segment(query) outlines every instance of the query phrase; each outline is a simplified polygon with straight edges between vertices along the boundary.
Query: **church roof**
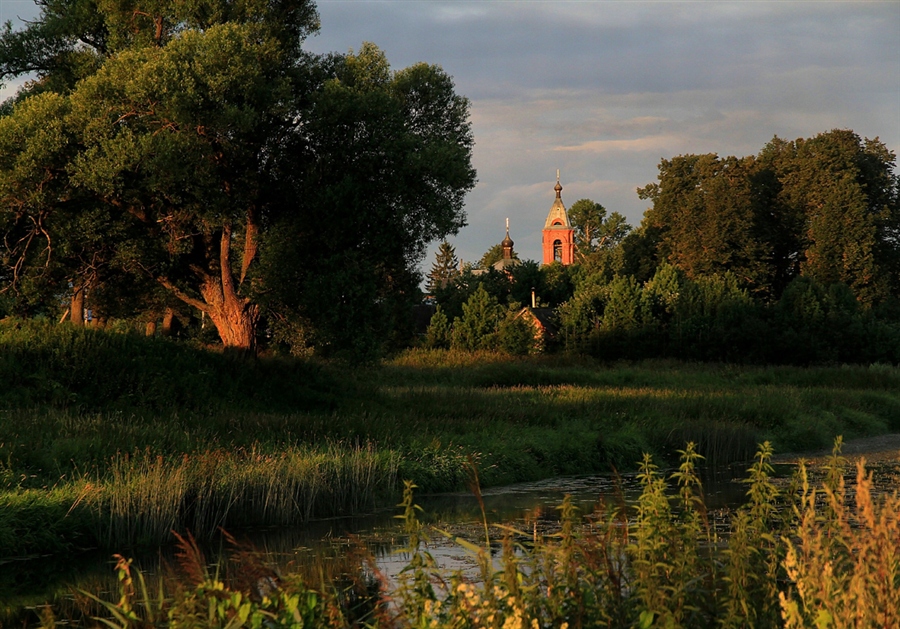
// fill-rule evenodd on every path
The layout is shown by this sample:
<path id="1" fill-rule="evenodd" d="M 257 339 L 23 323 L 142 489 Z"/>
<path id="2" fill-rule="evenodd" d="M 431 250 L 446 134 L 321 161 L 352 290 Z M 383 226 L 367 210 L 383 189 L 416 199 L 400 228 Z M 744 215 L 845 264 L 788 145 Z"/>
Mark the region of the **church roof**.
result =
<path id="1" fill-rule="evenodd" d="M 515 258 L 504 258 L 492 264 L 492 268 L 498 271 L 503 271 L 507 269 L 520 265 L 521 261 Z"/>
<path id="2" fill-rule="evenodd" d="M 557 182 L 554 188 L 556 192 L 556 197 L 545 222 L 545 229 L 567 229 L 571 227 L 567 214 L 566 209 L 562 201 L 561 196 L 562 187 L 560 183 L 558 173 Z"/>

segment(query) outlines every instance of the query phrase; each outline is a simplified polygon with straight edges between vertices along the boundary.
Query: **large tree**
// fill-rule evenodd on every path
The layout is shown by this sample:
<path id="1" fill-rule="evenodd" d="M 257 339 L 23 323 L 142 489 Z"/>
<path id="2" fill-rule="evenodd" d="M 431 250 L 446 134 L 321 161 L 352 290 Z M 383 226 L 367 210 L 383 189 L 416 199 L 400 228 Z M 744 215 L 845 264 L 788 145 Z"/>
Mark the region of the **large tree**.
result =
<path id="1" fill-rule="evenodd" d="M 882 301 L 892 293 L 900 295 L 900 188 L 895 171 L 895 156 L 879 140 L 864 140 L 850 130 L 834 130 L 809 139 L 785 143 L 776 138 L 763 150 L 763 156 L 781 152 L 780 159 L 771 159 L 771 168 L 780 184 L 776 199 L 779 208 L 785 207 L 794 229 L 799 251 L 798 259 L 800 275 L 812 278 L 825 285 L 839 282 L 847 284 L 864 305 Z"/>
<path id="2" fill-rule="evenodd" d="M 574 230 L 576 253 L 579 260 L 583 261 L 595 251 L 601 238 L 600 233 L 606 214 L 606 210 L 601 204 L 585 198 L 574 202 L 567 212 Z"/>
<path id="3" fill-rule="evenodd" d="M 637 190 L 640 196 L 654 203 L 645 215 L 643 233 L 652 236 L 653 255 L 674 265 L 693 278 L 730 270 L 745 287 L 771 300 L 777 298 L 792 279 L 802 274 L 825 284 L 840 282 L 849 285 L 862 304 L 872 305 L 900 292 L 900 208 L 894 155 L 878 140 L 862 140 L 850 130 L 836 130 L 810 138 L 788 142 L 775 137 L 757 156 L 720 158 L 715 155 L 684 155 L 660 162 L 658 182 Z"/>
<path id="4" fill-rule="evenodd" d="M 679 156 L 659 163 L 659 182 L 638 190 L 639 198 L 652 200 L 654 206 L 645 213 L 647 224 L 661 230 L 660 256 L 682 270 L 691 278 L 731 270 L 749 286 L 758 287 L 766 283 L 768 262 L 766 247 L 760 236 L 759 216 L 751 189 L 752 158 L 720 157 L 711 154 Z"/>
<path id="5" fill-rule="evenodd" d="M 474 183 L 467 101 L 454 93 L 452 80 L 437 67 L 421 64 L 393 73 L 379 49 L 366 43 L 357 55 L 314 57 L 301 51 L 302 37 L 317 26 L 311 2 L 286 0 L 281 2 L 209 0 L 196 3 L 166 2 L 93 4 L 84 0 L 47 0 L 43 23 L 65 19 L 46 7 L 76 6 L 94 16 L 104 43 L 93 46 L 98 68 L 76 83 L 24 98 L 0 124 L 0 195 L 7 238 L 8 280 L 14 281 L 26 271 L 45 277 L 67 242 L 94 252 L 113 271 L 147 276 L 182 301 L 210 315 L 226 347 L 253 349 L 261 303 L 308 311 L 312 317 L 343 307 L 358 312 L 380 299 L 364 286 L 415 286 L 413 265 L 421 259 L 426 242 L 456 232 L 463 224 L 462 198 Z M 91 244 L 90 238 L 64 228 L 88 212 L 101 213 L 97 229 L 110 235 L 105 249 Z M 93 43 L 68 34 L 57 47 L 70 53 Z M 319 290 L 312 304 L 300 292 Z M 50 63 L 43 83 L 57 75 Z M 21 155 L 41 152 L 40 158 L 27 161 Z"/>

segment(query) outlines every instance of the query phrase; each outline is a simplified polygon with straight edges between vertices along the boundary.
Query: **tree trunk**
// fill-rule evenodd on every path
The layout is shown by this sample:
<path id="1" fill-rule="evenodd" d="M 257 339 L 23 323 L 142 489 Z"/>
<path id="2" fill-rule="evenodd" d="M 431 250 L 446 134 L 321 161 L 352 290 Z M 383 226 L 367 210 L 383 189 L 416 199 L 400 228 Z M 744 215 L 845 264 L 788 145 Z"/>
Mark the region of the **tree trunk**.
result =
<path id="1" fill-rule="evenodd" d="M 259 307 L 254 304 L 244 303 L 239 299 L 230 299 L 221 304 L 221 308 L 209 309 L 209 315 L 217 329 L 225 350 L 239 350 L 250 355 L 255 355 L 256 349 L 256 330 L 259 317 Z"/>
<path id="2" fill-rule="evenodd" d="M 146 323 L 145 330 L 145 336 L 151 337 L 156 335 L 157 324 L 155 320 Z"/>
<path id="3" fill-rule="evenodd" d="M 84 326 L 84 287 L 81 285 L 76 285 L 73 290 L 70 309 L 70 321 L 77 326 Z"/>
<path id="4" fill-rule="evenodd" d="M 174 309 L 167 307 L 163 316 L 161 334 L 167 337 L 171 336 L 173 331 L 173 325 L 175 314 Z"/>
<path id="5" fill-rule="evenodd" d="M 232 236 L 231 227 L 227 225 L 223 228 L 219 244 L 219 262 L 217 275 L 195 269 L 200 280 L 199 291 L 203 300 L 195 299 L 180 290 L 166 278 L 159 278 L 160 282 L 184 302 L 208 314 L 216 328 L 226 351 L 237 351 L 237 353 L 255 356 L 256 350 L 256 331 L 259 318 L 259 307 L 248 299 L 238 295 L 235 285 L 235 279 L 231 271 L 230 253 Z"/>

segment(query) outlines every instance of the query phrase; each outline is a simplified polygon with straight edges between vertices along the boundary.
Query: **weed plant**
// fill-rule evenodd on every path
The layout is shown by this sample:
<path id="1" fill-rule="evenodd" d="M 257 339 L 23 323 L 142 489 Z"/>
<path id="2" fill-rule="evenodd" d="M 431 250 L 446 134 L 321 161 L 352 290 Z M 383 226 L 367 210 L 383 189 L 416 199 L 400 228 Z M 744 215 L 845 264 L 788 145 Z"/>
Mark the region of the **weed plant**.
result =
<path id="1" fill-rule="evenodd" d="M 501 525 L 500 570 L 494 570 L 488 531 L 484 546 L 462 542 L 478 558 L 481 568 L 478 580 L 440 572 L 426 548 L 427 534 L 417 515 L 412 483 L 407 482 L 401 504 L 410 560 L 396 587 L 379 593 L 367 588 L 368 603 L 349 608 L 347 590 L 321 581 L 317 587 L 291 577 L 255 581 L 244 589 L 226 585 L 193 560 L 195 577 L 171 596 L 150 597 L 141 574 L 133 575 L 128 561 L 119 558 L 120 596 L 118 602 L 92 597 L 103 605 L 100 621 L 112 627 L 185 626 L 230 627 L 325 627 L 515 629 L 595 627 L 630 628 L 794 628 L 895 627 L 900 621 L 900 494 L 896 491 L 876 497 L 871 492 L 871 475 L 860 460 L 852 493 L 845 488 L 843 461 L 838 440 L 824 479 L 813 490 L 805 466 L 800 466 L 794 484 L 780 492 L 771 481 L 771 445 L 762 443 L 748 472 L 748 502 L 734 513 L 728 540 L 717 539 L 708 526 L 696 464 L 701 459 L 692 443 L 682 451 L 680 468 L 666 480 L 647 455 L 641 465 L 642 492 L 634 513 L 610 506 L 584 520 L 567 497 L 561 506 L 559 533 L 533 536 Z M 666 490 L 669 482 L 678 490 L 672 497 Z M 45 626 L 56 620 L 46 613 Z"/>

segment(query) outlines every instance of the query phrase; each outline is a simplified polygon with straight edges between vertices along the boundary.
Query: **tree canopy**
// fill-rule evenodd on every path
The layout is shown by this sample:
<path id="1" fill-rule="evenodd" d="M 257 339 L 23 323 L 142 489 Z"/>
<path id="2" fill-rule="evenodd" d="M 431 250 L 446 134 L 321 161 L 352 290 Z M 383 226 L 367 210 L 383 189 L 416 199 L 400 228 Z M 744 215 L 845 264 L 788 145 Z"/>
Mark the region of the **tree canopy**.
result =
<path id="1" fill-rule="evenodd" d="M 871 305 L 900 294 L 900 205 L 894 155 L 878 140 L 864 140 L 849 130 L 837 130 L 790 142 L 775 137 L 757 156 L 720 158 L 713 154 L 680 156 L 660 162 L 658 181 L 638 190 L 639 195 L 654 204 L 645 214 L 642 237 L 652 237 L 653 243 L 647 242 L 658 261 L 667 260 L 693 278 L 726 271 L 732 272 L 747 289 L 768 299 L 776 299 L 795 276 L 807 276 L 824 283 L 843 282 L 849 286 L 862 304 Z"/>
<path id="2" fill-rule="evenodd" d="M 357 54 L 314 56 L 301 50 L 302 39 L 319 26 L 313 4 L 302 0 L 258 1 L 202 0 L 192 3 L 161 0 L 148 6 L 80 0 L 44 0 L 41 18 L 24 31 L 0 34 L 0 69 L 6 77 L 36 70 L 38 78 L 0 122 L 0 214 L 5 238 L 3 284 L 29 299 L 95 287 L 122 275 L 148 280 L 211 317 L 226 347 L 253 349 L 263 309 L 276 320 L 296 316 L 315 323 L 327 343 L 340 345 L 347 328 L 368 320 L 391 321 L 387 295 L 411 300 L 417 281 L 415 268 L 428 242 L 456 232 L 464 223 L 463 198 L 476 179 L 471 165 L 472 137 L 466 99 L 455 94 L 451 78 L 437 66 L 419 64 L 394 72 L 376 45 L 364 43 Z"/>

